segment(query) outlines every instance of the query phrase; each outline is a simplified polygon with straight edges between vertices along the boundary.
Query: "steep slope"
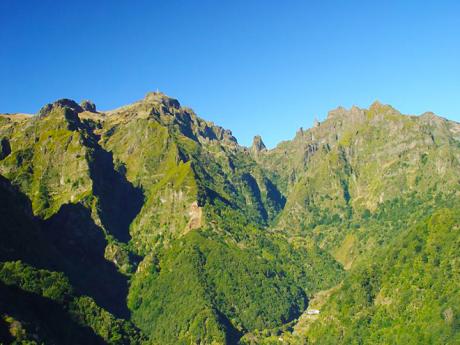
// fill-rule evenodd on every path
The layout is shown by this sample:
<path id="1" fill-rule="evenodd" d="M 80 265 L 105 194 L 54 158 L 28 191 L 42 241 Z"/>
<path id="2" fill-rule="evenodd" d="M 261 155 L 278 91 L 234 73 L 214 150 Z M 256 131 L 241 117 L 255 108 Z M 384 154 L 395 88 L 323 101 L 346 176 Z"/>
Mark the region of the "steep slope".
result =
<path id="1" fill-rule="evenodd" d="M 452 208 L 441 209 L 428 218 L 422 221 L 401 236 L 390 246 L 378 252 L 355 269 L 345 281 L 342 288 L 333 295 L 322 311 L 321 317 L 310 329 L 307 335 L 312 343 L 325 344 L 355 344 L 358 339 L 360 343 L 385 344 L 400 344 L 404 343 L 417 344 L 457 344 L 460 340 L 459 322 L 460 318 L 460 285 L 460 266 L 458 256 L 460 247 L 459 234 L 460 215 L 458 211 L 459 202 L 455 202 Z"/>
<path id="2" fill-rule="evenodd" d="M 3 220 L 2 235 L 14 239 L 0 254 L 8 261 L 23 260 L 34 270 L 43 269 L 47 272 L 62 272 L 79 296 L 87 295 L 98 305 L 119 317 L 132 320 L 156 343 L 235 343 L 242 334 L 250 330 L 280 325 L 298 316 L 306 306 L 307 294 L 337 283 L 342 278 L 342 267 L 310 241 L 289 241 L 281 234 L 269 232 L 266 228 L 284 206 L 284 197 L 246 149 L 238 145 L 230 132 L 203 120 L 174 100 L 160 93 L 150 93 L 142 101 L 105 113 L 95 113 L 95 107 L 81 106 L 70 100 L 60 100 L 44 107 L 36 117 L 6 116 L 1 118 L 2 157 L 0 171 L 28 209 L 27 213 L 33 226 L 29 227 L 21 220 Z M 37 242 L 24 246 L 28 238 L 36 238 Z M 5 214 L 12 212 L 5 203 Z"/>
<path id="3" fill-rule="evenodd" d="M 0 277 L 2 290 L 0 335 L 5 342 L 28 340 L 49 343 L 108 343 L 199 344 L 276 343 L 280 334 L 285 342 L 352 342 L 353 336 L 375 341 L 376 334 L 391 342 L 403 340 L 396 335 L 398 323 L 413 321 L 413 327 L 423 326 L 428 317 L 422 311 L 419 318 L 382 316 L 389 297 L 396 309 L 405 305 L 401 295 L 416 303 L 435 303 L 454 329 L 449 331 L 439 319 L 433 318 L 435 335 L 449 342 L 456 337 L 456 289 L 439 290 L 439 280 L 455 276 L 455 252 L 458 218 L 454 210 L 459 201 L 460 125 L 428 113 L 418 117 L 402 115 L 390 106 L 375 103 L 368 109 L 337 109 L 312 129 L 299 131 L 295 138 L 269 151 L 257 135 L 251 148 L 240 147 L 231 132 L 202 119 L 174 99 L 156 91 L 137 102 L 108 112 L 96 112 L 96 106 L 87 100 L 80 105 L 66 98 L 43 107 L 37 116 L 14 115 L 0 116 Z M 431 266 L 431 248 L 419 268 L 428 294 L 418 300 L 408 291 L 409 282 L 390 292 L 397 276 L 413 278 L 408 267 L 419 259 L 410 248 L 415 244 L 417 253 L 425 251 L 438 228 L 443 234 L 436 237 L 435 249 L 447 263 L 438 270 Z M 308 305 L 311 296 L 334 287 L 318 322 L 309 326 L 312 333 L 291 335 L 290 329 Z M 351 317 L 347 312 L 361 307 L 370 318 Z M 380 332 L 365 322 L 370 320 L 384 330 Z M 11 306 L 5 298 L 17 301 Z M 44 309 L 53 311 L 42 317 Z"/>
<path id="4" fill-rule="evenodd" d="M 124 300 L 127 293 L 127 278 L 103 257 L 107 244 L 122 245 L 121 239 L 126 239 L 128 235 L 128 226 L 125 218 L 132 218 L 132 208 L 123 204 L 126 200 L 134 201 L 135 207 L 140 208 L 141 194 L 120 175 L 110 168 L 111 161 L 107 162 L 107 153 L 102 152 L 90 127 L 78 117 L 78 104 L 68 100 L 62 100 L 41 109 L 40 116 L 18 121 L 14 119 L 6 122 L 0 131 L 1 135 L 8 141 L 11 147 L 11 153 L 1 161 L 0 171 L 30 202 L 30 213 L 37 217 L 42 230 L 39 234 L 44 242 L 57 249 L 58 254 L 46 260 L 48 266 L 65 272 L 73 284 L 79 287 L 80 291 L 95 298 L 99 304 L 121 317 L 126 317 L 129 313 Z M 11 258 L 25 260 L 22 256 Z M 41 256 L 48 255 L 48 249 Z"/>
<path id="5" fill-rule="evenodd" d="M 391 107 L 375 103 L 367 111 L 355 107 L 348 111 L 342 108 L 330 113 L 326 121 L 307 131 L 300 131 L 292 142 L 284 142 L 272 151 L 261 151 L 255 157 L 273 176 L 287 196 L 287 203 L 274 227 L 294 238 L 308 236 L 331 253 L 350 270 L 343 283 L 331 290 L 319 294 L 313 308 L 320 308 L 319 316 L 305 314 L 296 326 L 249 334 L 242 339 L 243 344 L 391 344 L 414 343 L 453 344 L 458 342 L 457 307 L 459 299 L 457 280 L 458 225 L 459 187 L 458 172 L 460 153 L 459 124 L 440 118 L 429 112 L 417 117 L 402 115 Z"/>
<path id="6" fill-rule="evenodd" d="M 298 315 L 306 301 L 304 289 L 331 284 L 340 279 L 341 269 L 332 259 L 312 246 L 298 254 L 302 258 L 316 260 L 319 265 L 304 265 L 307 260 L 297 262 L 286 257 L 282 260 L 285 265 L 280 265 L 279 246 L 271 235 L 262 230 L 277 214 L 284 205 L 284 198 L 251 157 L 246 149 L 238 146 L 230 132 L 198 118 L 190 109 L 180 107 L 178 102 L 160 93 L 151 93 L 143 100 L 132 105 L 110 112 L 104 122 L 101 133 L 102 145 L 112 152 L 131 182 L 143 189 L 146 200 L 141 210 L 131 225 L 132 245 L 137 254 L 145 257 L 134 277 L 129 299 L 134 319 L 152 338 L 162 343 L 210 341 L 216 337 L 222 341 L 233 343 L 240 333 L 256 327 L 262 328 L 289 320 Z M 208 270 L 209 265 L 232 271 L 233 279 L 218 278 L 218 269 Z M 295 252 L 291 244 L 279 239 L 286 253 Z M 261 285 L 268 295 L 277 296 L 277 300 L 261 298 Z M 315 279 L 315 268 L 327 273 L 320 279 Z M 176 330 L 170 330 L 171 320 L 176 320 Z M 279 281 L 274 280 L 272 275 L 279 276 Z M 190 283 L 181 286 L 183 279 Z M 241 260 L 249 257 L 253 258 L 247 262 Z M 200 228 L 199 236 L 193 230 Z M 185 303 L 184 298 L 193 298 Z M 168 310 L 166 318 L 163 310 Z"/>
<path id="7" fill-rule="evenodd" d="M 459 200 L 453 200 L 445 207 L 441 207 L 430 216 L 422 220 L 399 235 L 388 244 L 366 257 L 362 257 L 351 270 L 343 283 L 330 290 L 321 292 L 312 303 L 314 309 L 320 308 L 320 315 L 310 315 L 306 312 L 296 325 L 247 335 L 241 340 L 241 344 L 288 344 L 293 345 L 310 344 L 456 344 L 460 341 L 459 316 L 459 264 L 458 260 L 460 216 L 458 210 Z"/>
<path id="8" fill-rule="evenodd" d="M 81 291 L 88 292 L 88 287 L 92 285 L 104 291 L 104 286 L 112 281 L 100 280 L 109 278 L 95 257 L 86 258 L 93 267 L 93 271 L 70 252 L 63 252 L 60 247 L 54 245 L 40 219 L 33 216 L 30 201 L 4 178 L 0 178 L 0 217 L 1 221 L 0 244 L 0 318 L 0 342 L 7 344 L 14 342 L 32 344 L 46 343 L 51 344 L 75 344 L 79 343 L 92 344 L 140 344 L 142 340 L 140 333 L 130 322 L 117 318 L 107 311 L 97 305 L 93 298 L 81 295 Z M 72 281 L 78 288 L 74 289 L 65 274 L 56 271 L 66 271 L 73 277 Z M 97 243 L 91 242 L 87 249 L 97 250 Z M 110 301 L 113 308 L 113 299 L 101 299 L 100 304 Z M 82 240 L 87 243 L 92 241 L 90 236 Z M 100 278 L 90 275 L 97 270 Z M 88 255 L 80 250 L 79 255 Z M 114 284 L 111 288 L 115 290 Z"/>
<path id="9" fill-rule="evenodd" d="M 189 108 L 181 108 L 177 100 L 172 99 L 160 93 L 150 93 L 141 101 L 109 113 L 104 122 L 101 132 L 101 141 L 103 146 L 114 154 L 115 159 L 126 171 L 126 176 L 133 184 L 142 188 L 146 196 L 146 202 L 131 227 L 131 233 L 137 246 L 151 248 L 152 244 L 162 245 L 196 226 L 190 222 L 193 211 L 200 211 L 202 205 L 211 204 L 218 200 L 237 209 L 252 221 L 265 225 L 277 214 L 284 205 L 284 199 L 276 188 L 265 176 L 248 154 L 247 150 L 237 145 L 236 140 L 229 131 L 200 119 Z M 145 235 L 152 237 L 144 240 Z"/>
<path id="10" fill-rule="evenodd" d="M 385 243 L 399 232 L 401 228 L 418 220 L 420 216 L 429 215 L 438 201 L 457 195 L 459 190 L 458 175 L 460 160 L 460 125 L 428 113 L 418 116 L 406 116 L 389 106 L 375 102 L 368 110 L 355 107 L 349 110 L 342 108 L 331 111 L 325 121 L 306 131 L 300 130 L 292 141 L 281 143 L 276 149 L 261 152 L 254 158 L 267 169 L 282 191 L 288 195 L 286 204 L 275 227 L 295 236 L 306 236 L 314 239 L 322 247 L 330 252 L 348 268 L 359 255 Z"/>

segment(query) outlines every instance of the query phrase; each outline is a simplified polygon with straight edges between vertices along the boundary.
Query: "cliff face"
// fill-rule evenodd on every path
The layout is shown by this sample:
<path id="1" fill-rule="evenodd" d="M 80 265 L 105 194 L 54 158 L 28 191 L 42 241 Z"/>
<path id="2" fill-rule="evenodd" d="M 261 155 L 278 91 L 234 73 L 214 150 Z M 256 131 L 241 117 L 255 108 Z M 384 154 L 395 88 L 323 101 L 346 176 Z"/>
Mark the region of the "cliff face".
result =
<path id="1" fill-rule="evenodd" d="M 311 129 L 299 131 L 294 139 L 268 151 L 258 135 L 250 149 L 240 146 L 229 131 L 200 118 L 190 109 L 162 93 L 154 92 L 137 102 L 108 112 L 96 112 L 95 104 L 87 100 L 79 104 L 67 98 L 42 107 L 37 116 L 0 115 L 0 163 L 2 206 L 2 237 L 0 253 L 5 269 L 2 280 L 10 289 L 30 292 L 15 276 L 27 275 L 38 288 L 43 285 L 42 275 L 59 274 L 70 298 L 56 302 L 71 322 L 90 327 L 96 340 L 108 343 L 136 343 L 148 338 L 154 343 L 235 343 L 244 333 L 280 326 L 298 317 L 308 302 L 307 296 L 336 285 L 355 261 L 389 242 L 402 228 L 458 196 L 458 181 L 460 125 L 428 113 L 418 117 L 402 115 L 390 106 L 375 103 L 368 109 L 337 109 L 330 112 L 328 118 Z M 12 320 L 22 325 L 24 339 L 29 339 L 35 326 L 40 329 L 40 339 L 63 339 L 57 329 L 46 329 L 39 316 L 18 307 Z M 98 317 L 93 319 L 88 316 L 95 307 Z"/>
<path id="2" fill-rule="evenodd" d="M 317 242 L 334 254 L 344 265 L 349 265 L 360 253 L 371 249 L 378 243 L 382 244 L 393 237 L 398 225 L 387 222 L 384 230 L 378 228 L 380 223 L 370 224 L 370 215 L 391 216 L 397 203 L 400 212 L 406 211 L 403 217 L 408 222 L 417 221 L 413 217 L 413 208 L 428 210 L 436 206 L 436 198 L 455 197 L 459 194 L 458 174 L 460 161 L 459 140 L 459 124 L 428 113 L 418 116 L 403 115 L 390 106 L 376 102 L 368 109 L 352 108 L 348 110 L 341 108 L 331 111 L 326 120 L 312 129 L 299 131 L 294 139 L 255 157 L 257 161 L 287 196 L 286 205 L 277 220 L 275 227 L 294 236 L 301 235 L 315 238 Z M 346 255 L 345 250 L 354 252 Z"/>
<path id="3" fill-rule="evenodd" d="M 256 135 L 253 140 L 252 146 L 251 147 L 251 151 L 255 154 L 256 154 L 262 151 L 266 151 L 267 149 L 263 141 L 262 140 L 261 136 L 257 135 Z"/>

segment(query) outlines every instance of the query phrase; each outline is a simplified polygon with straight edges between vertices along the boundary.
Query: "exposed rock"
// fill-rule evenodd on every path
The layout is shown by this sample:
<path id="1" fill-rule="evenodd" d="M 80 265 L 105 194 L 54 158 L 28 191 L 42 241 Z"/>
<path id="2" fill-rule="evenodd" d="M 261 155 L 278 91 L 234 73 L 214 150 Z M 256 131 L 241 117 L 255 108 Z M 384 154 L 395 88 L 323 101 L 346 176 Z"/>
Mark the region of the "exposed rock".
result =
<path id="1" fill-rule="evenodd" d="M 107 260 L 112 262 L 120 271 L 124 273 L 128 273 L 131 269 L 130 257 L 128 252 L 118 245 L 114 243 L 109 243 L 106 247 L 104 252 L 104 256 Z"/>
<path id="2" fill-rule="evenodd" d="M 136 273 L 147 273 L 155 263 L 154 260 L 155 260 L 154 255 L 153 253 L 148 253 L 144 258 L 138 265 L 136 271 Z"/>
<path id="3" fill-rule="evenodd" d="M 421 121 L 422 121 L 426 124 L 432 126 L 442 126 L 444 123 L 445 125 L 446 120 L 441 117 L 438 116 L 432 112 L 426 112 L 419 116 Z"/>
<path id="4" fill-rule="evenodd" d="M 343 119 L 347 121 L 347 122 L 351 122 L 356 123 L 365 120 L 365 111 L 362 109 L 356 106 L 352 106 L 351 109 L 347 110 L 347 109 L 343 107 L 339 107 L 333 110 L 328 113 L 328 119 Z M 315 121 L 314 127 L 319 127 L 320 123 L 317 121 Z"/>
<path id="5" fill-rule="evenodd" d="M 266 147 L 260 135 L 256 135 L 253 140 L 253 145 L 252 143 L 251 150 L 255 153 L 257 153 L 266 150 Z"/>
<path id="6" fill-rule="evenodd" d="M 419 200 L 410 192 L 415 188 L 428 198 L 426 209 L 433 206 L 437 191 L 458 192 L 458 145 L 452 138 L 458 127 L 448 122 L 433 129 L 425 123 L 435 115 L 426 115 L 426 122 L 413 117 L 386 116 L 385 106 L 376 103 L 374 112 L 356 107 L 336 110 L 332 117 L 309 131 L 300 129 L 295 139 L 268 151 L 260 136 L 256 136 L 250 148 L 239 147 L 231 132 L 202 119 L 166 95 L 156 92 L 147 95 L 145 100 L 110 112 L 97 128 L 92 121 L 78 122 L 85 117 L 100 118 L 91 112 L 80 113 L 72 100 L 61 100 L 43 108 L 44 119 L 27 123 L 3 121 L 0 142 L 1 155 L 13 149 L 14 155 L 0 162 L 0 171 L 23 189 L 43 229 L 43 237 L 51 239 L 50 266 L 63 260 L 78 288 L 121 314 L 127 294 L 134 320 L 142 320 L 143 330 L 156 325 L 149 333 L 157 343 L 169 344 L 168 338 L 177 339 L 176 330 L 198 329 L 187 335 L 187 339 L 213 340 L 211 323 L 215 310 L 226 324 L 215 323 L 216 327 L 251 331 L 291 321 L 309 306 L 300 322 L 302 329 L 322 309 L 318 298 L 308 301 L 303 292 L 323 290 L 337 284 L 343 277 L 343 266 L 350 269 L 356 258 L 393 239 L 406 224 L 393 221 L 404 217 L 404 200 L 392 203 L 402 195 L 412 205 Z M 436 315 L 453 325 L 456 315 L 448 302 Z M 372 308 L 391 304 L 388 296 L 376 294 Z M 19 249 L 30 244 L 40 253 L 32 235 L 19 242 Z M 81 109 L 95 111 L 95 106 L 82 102 Z M 79 131 L 70 133 L 65 127 L 73 123 Z M 199 338 L 206 328 L 211 330 L 209 338 Z M 178 322 L 163 324 L 163 316 Z M 227 270 L 229 279 L 221 279 L 220 273 Z M 7 237 L 2 246 L 11 246 Z M 246 310 L 251 310 L 250 318 L 246 318 Z M 5 212 L 7 222 L 11 212 Z M 259 299 L 262 285 L 264 295 Z"/>
<path id="7" fill-rule="evenodd" d="M 40 109 L 39 114 L 38 112 L 39 117 L 43 117 L 47 116 L 51 112 L 53 108 L 58 107 L 67 108 L 72 110 L 73 112 L 78 113 L 83 112 L 84 110 L 79 104 L 74 101 L 70 99 L 60 99 L 51 104 L 47 104 Z"/>
<path id="8" fill-rule="evenodd" d="M 195 201 L 191 204 L 189 212 L 190 219 L 187 225 L 187 231 L 199 228 L 202 226 L 202 208 L 200 207 L 199 206 L 197 201 Z"/>
<path id="9" fill-rule="evenodd" d="M 53 105 L 49 103 L 48 103 L 39 110 L 38 115 L 40 117 L 44 117 L 48 115 L 51 111 L 53 107 Z"/>
<path id="10" fill-rule="evenodd" d="M 237 143 L 237 141 L 235 137 L 233 135 L 231 130 L 225 129 L 219 126 L 213 126 L 212 129 L 215 135 L 215 138 L 218 140 L 227 141 L 225 142 L 232 143 Z"/>
<path id="11" fill-rule="evenodd" d="M 448 324 L 452 324 L 454 319 L 454 313 L 451 307 L 450 307 L 443 311 L 443 317 L 446 323 Z"/>
<path id="12" fill-rule="evenodd" d="M 96 112 L 97 112 L 95 103 L 89 100 L 85 100 L 80 103 L 81 108 L 83 108 L 83 110 L 95 113 Z"/>
<path id="13" fill-rule="evenodd" d="M 148 92 L 145 97 L 145 101 L 150 102 L 157 102 L 161 103 L 167 107 L 171 107 L 176 109 L 180 109 L 180 104 L 178 100 L 173 98 L 168 97 L 168 96 L 161 92 L 157 91 L 155 92 Z"/>
<path id="14" fill-rule="evenodd" d="M 76 130 L 79 125 L 81 124 L 80 119 L 78 116 L 77 112 L 72 109 L 68 108 L 65 108 L 64 111 L 64 116 L 68 124 L 69 131 L 70 130 Z"/>
<path id="15" fill-rule="evenodd" d="M 164 99 L 164 104 L 168 106 L 168 107 L 172 107 L 176 109 L 179 109 L 181 107 L 179 101 L 177 99 L 169 98 L 169 97 Z"/>
<path id="16" fill-rule="evenodd" d="M 84 111 L 82 107 L 77 103 L 73 100 L 69 99 L 60 99 L 53 103 L 53 106 L 59 106 L 69 108 L 78 113 L 82 112 Z"/>
<path id="17" fill-rule="evenodd" d="M 224 129 L 223 134 L 223 140 L 234 143 L 237 143 L 237 141 L 235 137 L 233 136 L 232 131 L 228 129 Z"/>
<path id="18" fill-rule="evenodd" d="M 328 114 L 327 118 L 329 119 L 333 118 L 337 118 L 343 116 L 347 113 L 347 111 L 344 107 L 340 106 L 339 107 L 335 109 L 328 112 Z"/>
<path id="19" fill-rule="evenodd" d="M 387 104 L 383 104 L 377 100 L 371 104 L 369 108 L 369 112 L 378 114 L 380 119 L 383 119 L 386 115 L 391 114 L 401 114 L 401 113 L 391 106 Z"/>

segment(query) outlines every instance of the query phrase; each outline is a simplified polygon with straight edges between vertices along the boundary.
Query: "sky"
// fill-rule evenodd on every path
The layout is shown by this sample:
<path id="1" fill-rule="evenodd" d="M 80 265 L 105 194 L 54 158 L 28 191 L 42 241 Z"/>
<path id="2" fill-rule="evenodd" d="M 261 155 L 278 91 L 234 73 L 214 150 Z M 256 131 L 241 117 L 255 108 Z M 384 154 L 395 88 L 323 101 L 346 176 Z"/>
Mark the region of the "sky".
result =
<path id="1" fill-rule="evenodd" d="M 35 113 L 45 104 L 60 98 L 92 99 L 100 110 L 109 110 L 143 98 L 148 91 L 160 90 L 195 110 L 198 115 L 231 130 L 241 144 L 250 145 L 254 135 L 261 134 L 266 145 L 273 148 L 279 141 L 291 139 L 299 127 L 310 128 L 315 118 L 325 120 L 328 111 L 341 105 L 367 107 L 375 100 L 392 105 L 403 113 L 420 114 L 428 110 L 460 123 L 460 1 L 326 1 L 307 1 L 237 0 L 229 1 L 131 0 L 66 1 L 46 0 L 0 0 L 0 112 L 16 112 Z"/>

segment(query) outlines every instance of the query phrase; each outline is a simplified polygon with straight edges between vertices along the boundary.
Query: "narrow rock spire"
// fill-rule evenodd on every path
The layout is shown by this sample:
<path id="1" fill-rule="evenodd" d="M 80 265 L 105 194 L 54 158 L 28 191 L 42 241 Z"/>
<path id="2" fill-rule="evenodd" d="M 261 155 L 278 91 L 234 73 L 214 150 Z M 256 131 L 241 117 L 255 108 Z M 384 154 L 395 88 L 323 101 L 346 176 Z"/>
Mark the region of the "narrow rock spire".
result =
<path id="1" fill-rule="evenodd" d="M 266 147 L 260 135 L 256 135 L 255 137 L 254 135 L 253 143 L 251 147 L 251 150 L 255 153 L 266 150 Z"/>

